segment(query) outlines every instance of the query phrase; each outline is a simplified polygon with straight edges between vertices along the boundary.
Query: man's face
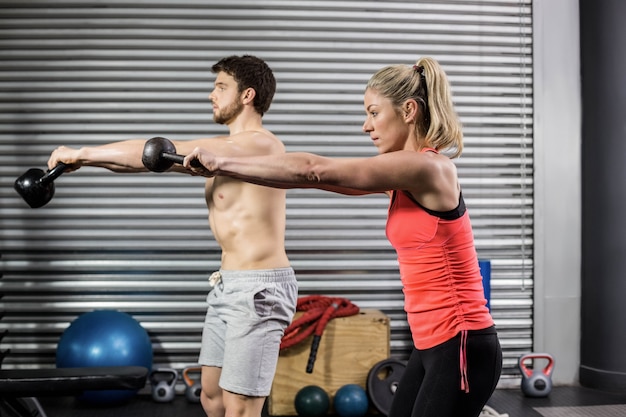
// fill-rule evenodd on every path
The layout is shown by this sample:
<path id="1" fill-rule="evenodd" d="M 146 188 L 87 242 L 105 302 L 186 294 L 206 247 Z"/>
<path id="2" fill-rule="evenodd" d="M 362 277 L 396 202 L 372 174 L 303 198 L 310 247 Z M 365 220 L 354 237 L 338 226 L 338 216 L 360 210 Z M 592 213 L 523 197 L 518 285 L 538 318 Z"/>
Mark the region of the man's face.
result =
<path id="1" fill-rule="evenodd" d="M 216 123 L 228 125 L 234 121 L 243 110 L 243 105 L 238 88 L 237 83 L 232 76 L 224 72 L 219 72 L 216 78 L 214 88 L 209 97 L 213 106 L 213 118 Z"/>

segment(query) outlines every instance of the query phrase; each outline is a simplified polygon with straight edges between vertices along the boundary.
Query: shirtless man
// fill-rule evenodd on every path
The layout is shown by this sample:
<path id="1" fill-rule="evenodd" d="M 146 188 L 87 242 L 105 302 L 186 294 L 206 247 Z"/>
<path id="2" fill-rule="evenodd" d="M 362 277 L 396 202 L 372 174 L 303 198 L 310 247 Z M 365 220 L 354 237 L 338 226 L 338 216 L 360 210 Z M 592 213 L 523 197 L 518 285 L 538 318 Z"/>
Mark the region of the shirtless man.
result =
<path id="1" fill-rule="evenodd" d="M 265 399 L 269 394 L 277 363 L 281 338 L 295 311 L 297 299 L 297 283 L 285 251 L 286 190 L 264 187 L 225 177 L 207 178 L 205 189 L 211 231 L 222 249 L 220 270 L 211 275 L 211 288 L 207 298 L 208 308 L 203 331 L 199 362 L 202 366 L 202 385 L 201 404 L 209 417 L 260 417 Z M 209 97 L 212 103 L 214 121 L 229 127 L 230 136 L 173 142 L 177 153 L 185 155 L 198 147 L 209 149 L 216 154 L 227 156 L 247 156 L 285 153 L 282 142 L 262 126 L 262 117 L 269 108 L 275 91 L 275 80 L 271 70 L 264 61 L 252 56 L 231 56 L 221 60 L 211 68 L 216 75 L 214 89 Z M 50 169 L 61 162 L 68 165 L 67 172 L 86 166 L 102 167 L 118 173 L 146 172 L 141 160 L 145 139 L 134 139 L 99 146 L 74 149 L 62 146 L 53 151 L 48 162 Z M 169 171 L 191 174 L 187 169 L 175 164 Z"/>

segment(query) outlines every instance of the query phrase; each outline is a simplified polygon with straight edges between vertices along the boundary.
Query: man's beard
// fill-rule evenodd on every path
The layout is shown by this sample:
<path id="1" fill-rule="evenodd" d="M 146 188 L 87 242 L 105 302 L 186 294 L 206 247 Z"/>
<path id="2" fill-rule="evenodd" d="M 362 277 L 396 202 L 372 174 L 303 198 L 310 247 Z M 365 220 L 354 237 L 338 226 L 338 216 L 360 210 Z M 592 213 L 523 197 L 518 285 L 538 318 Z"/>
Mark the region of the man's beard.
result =
<path id="1" fill-rule="evenodd" d="M 233 103 L 224 108 L 219 110 L 219 114 L 214 113 L 213 118 L 215 123 L 222 124 L 227 124 L 236 118 L 242 112 L 243 108 L 243 104 L 239 102 L 233 102 Z"/>

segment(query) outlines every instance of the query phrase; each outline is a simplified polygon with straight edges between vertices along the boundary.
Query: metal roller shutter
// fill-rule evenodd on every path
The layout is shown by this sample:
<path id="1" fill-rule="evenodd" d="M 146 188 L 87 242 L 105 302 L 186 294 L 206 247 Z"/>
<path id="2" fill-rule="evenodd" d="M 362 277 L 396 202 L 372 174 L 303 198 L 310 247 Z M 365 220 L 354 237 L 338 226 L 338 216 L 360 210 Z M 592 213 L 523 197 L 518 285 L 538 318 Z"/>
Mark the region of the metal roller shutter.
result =
<path id="1" fill-rule="evenodd" d="M 179 368 L 197 362 L 208 274 L 219 267 L 219 251 L 209 231 L 201 179 L 169 174 L 118 175 L 90 167 L 56 179 L 56 198 L 44 208 L 30 210 L 12 188 L 14 180 L 30 167 L 44 168 L 49 153 L 58 145 L 83 146 L 136 137 L 163 136 L 182 139 L 223 134 L 225 129 L 212 123 L 208 96 L 212 82 L 211 65 L 225 55 L 250 53 L 264 58 L 274 70 L 279 88 L 265 122 L 292 150 L 309 151 L 331 156 L 367 156 L 376 152 L 360 129 L 364 118 L 362 95 L 366 80 L 378 68 L 391 63 L 411 64 L 422 55 L 438 58 L 448 72 L 466 136 L 465 152 L 457 162 L 466 201 L 473 219 L 479 256 L 492 261 L 492 308 L 505 352 L 504 382 L 517 376 L 516 357 L 532 348 L 533 188 L 531 0 L 465 1 L 348 1 L 165 0 L 1 1 L 0 6 L 0 187 L 2 328 L 7 331 L 1 342 L 5 368 L 53 366 L 57 340 L 70 321 L 85 311 L 112 307 L 134 315 L 152 335 L 156 365 Z M 287 246 L 303 294 L 345 295 L 363 308 L 380 308 L 392 318 L 392 356 L 405 358 L 411 345 L 405 318 L 395 255 L 383 234 L 388 201 L 384 196 L 346 197 L 313 190 L 290 190 L 288 196 Z"/>

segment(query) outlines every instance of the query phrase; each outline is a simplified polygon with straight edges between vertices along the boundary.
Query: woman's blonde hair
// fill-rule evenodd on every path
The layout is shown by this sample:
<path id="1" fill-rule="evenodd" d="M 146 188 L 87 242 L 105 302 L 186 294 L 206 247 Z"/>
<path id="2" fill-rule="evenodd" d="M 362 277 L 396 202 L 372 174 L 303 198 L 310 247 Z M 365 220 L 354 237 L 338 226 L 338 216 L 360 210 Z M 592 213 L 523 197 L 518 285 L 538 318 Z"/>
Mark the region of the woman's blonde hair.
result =
<path id="1" fill-rule="evenodd" d="M 391 101 L 398 111 L 401 111 L 403 105 L 408 99 L 413 99 L 419 104 L 420 114 L 416 126 L 418 140 L 424 143 L 418 143 L 418 147 L 431 147 L 441 151 L 451 149 L 450 157 L 454 158 L 461 155 L 463 148 L 463 137 L 461 124 L 453 104 L 450 86 L 445 72 L 437 61 L 429 57 L 422 57 L 411 67 L 404 65 L 394 65 L 383 68 L 374 74 L 369 81 L 366 88 L 374 90 Z"/>

